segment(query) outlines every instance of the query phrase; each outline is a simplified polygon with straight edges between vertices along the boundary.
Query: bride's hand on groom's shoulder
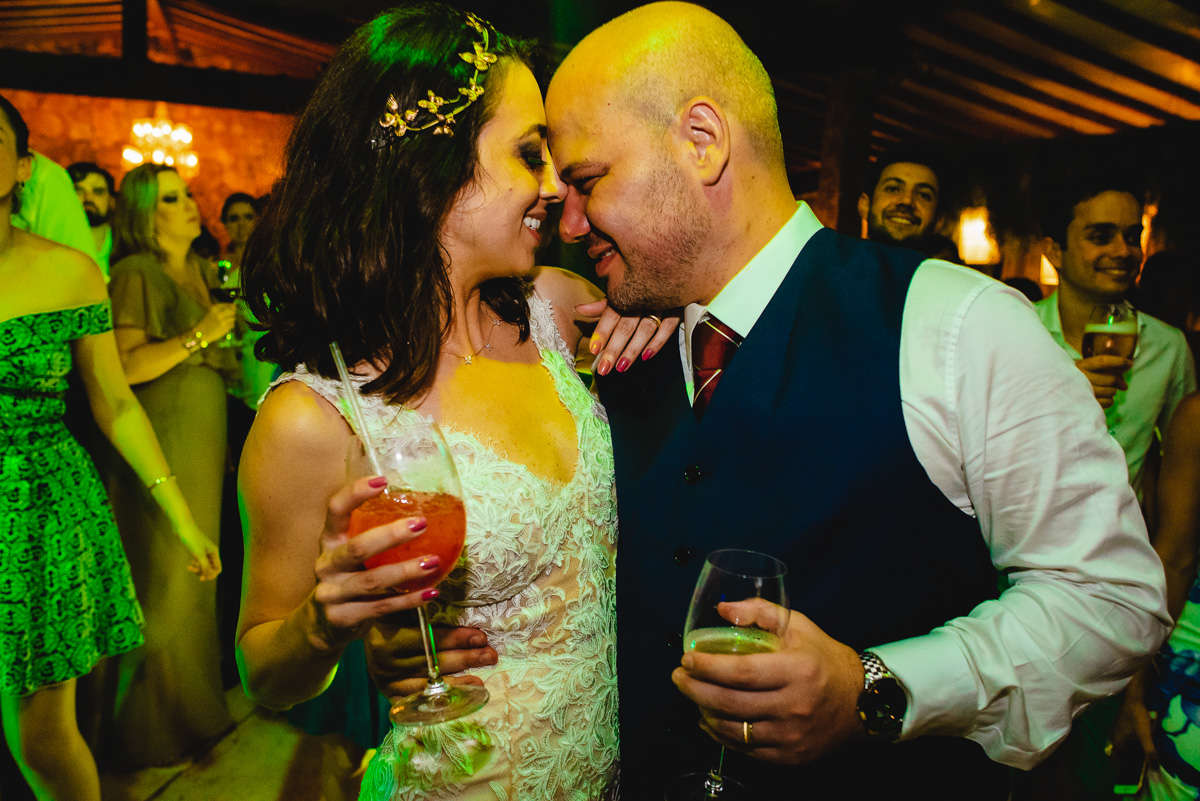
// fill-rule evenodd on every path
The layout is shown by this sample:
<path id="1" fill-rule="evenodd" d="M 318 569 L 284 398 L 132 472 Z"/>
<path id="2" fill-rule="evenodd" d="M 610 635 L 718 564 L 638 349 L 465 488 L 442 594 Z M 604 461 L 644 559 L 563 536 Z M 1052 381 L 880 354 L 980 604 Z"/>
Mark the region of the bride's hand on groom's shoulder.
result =
<path id="1" fill-rule="evenodd" d="M 597 375 L 607 375 L 614 367 L 619 372 L 625 372 L 640 359 L 648 360 L 661 351 L 674 335 L 681 319 L 677 316 L 659 317 L 654 315 L 640 316 L 626 316 L 609 306 L 604 298 L 575 306 L 576 312 L 585 319 L 592 318 L 598 320 L 588 344 L 589 353 L 595 357 L 590 370 Z"/>
<path id="2" fill-rule="evenodd" d="M 413 694 L 424 688 L 427 671 L 416 615 L 394 615 L 373 625 L 363 637 L 368 669 L 379 691 L 388 698 Z M 475 628 L 433 627 L 440 672 L 449 682 L 483 684 L 477 676 L 455 676 L 463 670 L 497 664 L 498 653 L 488 645 L 485 633 Z"/>

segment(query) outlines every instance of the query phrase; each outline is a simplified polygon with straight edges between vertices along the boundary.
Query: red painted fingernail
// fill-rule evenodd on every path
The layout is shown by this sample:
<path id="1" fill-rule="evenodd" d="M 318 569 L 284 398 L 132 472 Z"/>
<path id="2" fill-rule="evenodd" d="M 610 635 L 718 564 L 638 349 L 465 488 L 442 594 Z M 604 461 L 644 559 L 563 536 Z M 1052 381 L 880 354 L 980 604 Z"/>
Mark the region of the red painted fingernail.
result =
<path id="1" fill-rule="evenodd" d="M 654 356 L 657 351 L 648 348 L 642 352 L 641 359 L 644 361 L 648 360 Z"/>
<path id="2" fill-rule="evenodd" d="M 625 372 L 630 365 L 630 361 L 626 358 L 622 358 L 616 363 L 616 368 L 618 372 Z"/>
<path id="3" fill-rule="evenodd" d="M 427 526 L 427 521 L 424 517 L 411 520 L 408 525 L 409 530 L 413 532 L 418 532 L 423 531 Z"/>
<path id="4" fill-rule="evenodd" d="M 379 488 L 387 486 L 387 478 L 382 476 L 378 476 L 368 480 L 368 485 L 372 488 Z"/>
<path id="5" fill-rule="evenodd" d="M 419 567 L 425 570 L 430 570 L 440 566 L 440 558 L 435 555 L 430 555 L 421 559 L 419 563 Z"/>
<path id="6" fill-rule="evenodd" d="M 422 592 L 421 599 L 424 601 L 429 601 L 434 599 L 439 596 L 439 591 L 435 588 L 431 588 Z"/>

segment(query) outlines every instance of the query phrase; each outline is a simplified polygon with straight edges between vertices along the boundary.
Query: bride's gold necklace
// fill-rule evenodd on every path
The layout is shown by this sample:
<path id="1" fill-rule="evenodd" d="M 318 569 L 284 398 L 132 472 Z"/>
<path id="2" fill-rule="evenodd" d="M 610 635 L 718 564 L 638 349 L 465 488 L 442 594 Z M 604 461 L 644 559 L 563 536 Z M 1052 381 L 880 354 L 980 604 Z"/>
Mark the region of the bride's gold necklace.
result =
<path id="1" fill-rule="evenodd" d="M 479 356 L 483 351 L 492 349 L 492 339 L 496 330 L 501 324 L 501 320 L 496 317 L 492 317 L 492 326 L 484 343 L 472 353 L 463 355 L 447 349 L 446 351 L 457 358 L 461 358 L 466 366 L 472 365 L 474 357 Z"/>

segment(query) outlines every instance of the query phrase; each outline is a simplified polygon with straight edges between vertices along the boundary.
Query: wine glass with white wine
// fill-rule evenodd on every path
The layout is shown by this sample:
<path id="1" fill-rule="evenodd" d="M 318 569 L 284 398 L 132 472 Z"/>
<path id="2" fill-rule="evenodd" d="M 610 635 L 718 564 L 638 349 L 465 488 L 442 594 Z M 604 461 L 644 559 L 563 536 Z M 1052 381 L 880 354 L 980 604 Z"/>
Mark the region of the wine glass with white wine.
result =
<path id="1" fill-rule="evenodd" d="M 721 549 L 709 554 L 698 578 L 689 608 L 684 629 L 684 652 L 748 655 L 776 652 L 781 648 L 787 624 L 786 564 L 775 558 L 755 551 L 738 549 Z M 701 801 L 708 799 L 739 801 L 748 798 L 744 786 L 724 773 L 725 749 L 722 745 L 714 766 L 706 772 L 684 774 L 667 790 L 666 801 Z M 726 619 L 718 610 L 719 603 L 747 600 L 761 598 L 777 605 L 784 611 L 773 624 L 744 624 Z"/>

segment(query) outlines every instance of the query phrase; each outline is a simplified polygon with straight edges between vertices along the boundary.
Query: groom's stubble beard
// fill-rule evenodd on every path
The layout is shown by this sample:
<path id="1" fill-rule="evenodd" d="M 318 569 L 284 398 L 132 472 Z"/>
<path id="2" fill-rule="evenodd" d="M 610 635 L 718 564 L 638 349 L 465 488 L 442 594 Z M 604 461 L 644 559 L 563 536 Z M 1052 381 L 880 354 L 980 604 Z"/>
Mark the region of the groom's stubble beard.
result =
<path id="1" fill-rule="evenodd" d="M 618 284 L 610 283 L 607 289 L 609 302 L 616 309 L 627 314 L 659 313 L 678 309 L 700 299 L 691 288 L 695 267 L 711 227 L 711 217 L 706 206 L 691 195 L 691 188 L 677 165 L 664 159 L 644 185 L 640 194 L 643 204 L 638 216 L 642 223 L 634 235 L 617 242 L 618 253 L 624 264 L 623 278 Z"/>

